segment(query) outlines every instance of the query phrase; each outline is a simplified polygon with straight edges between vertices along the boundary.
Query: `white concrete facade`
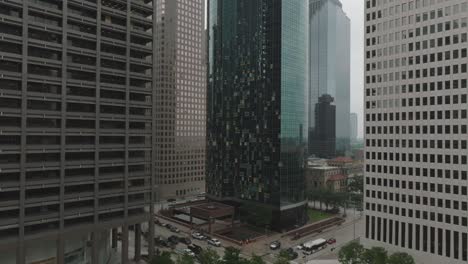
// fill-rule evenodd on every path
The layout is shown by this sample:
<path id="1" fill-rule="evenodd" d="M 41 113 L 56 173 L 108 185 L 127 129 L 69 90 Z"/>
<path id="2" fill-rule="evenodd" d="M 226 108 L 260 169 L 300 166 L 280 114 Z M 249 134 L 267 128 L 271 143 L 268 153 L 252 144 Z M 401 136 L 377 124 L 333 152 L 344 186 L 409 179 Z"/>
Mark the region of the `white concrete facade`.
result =
<path id="1" fill-rule="evenodd" d="M 365 13 L 365 141 L 365 209 L 366 231 L 363 243 L 366 247 L 383 246 L 391 252 L 400 251 L 410 253 L 418 263 L 431 264 L 447 264 L 468 263 L 468 234 L 467 123 L 467 81 L 468 77 L 467 68 L 467 36 L 468 0 L 367 0 Z"/>

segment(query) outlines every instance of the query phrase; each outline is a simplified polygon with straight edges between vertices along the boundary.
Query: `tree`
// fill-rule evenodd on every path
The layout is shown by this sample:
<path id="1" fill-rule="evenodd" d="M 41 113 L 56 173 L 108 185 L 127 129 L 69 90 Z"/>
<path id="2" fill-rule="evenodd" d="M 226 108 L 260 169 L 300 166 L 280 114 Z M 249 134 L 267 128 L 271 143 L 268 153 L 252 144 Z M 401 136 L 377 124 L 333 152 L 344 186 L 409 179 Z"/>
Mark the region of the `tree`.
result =
<path id="1" fill-rule="evenodd" d="M 164 252 L 154 257 L 153 258 L 150 262 L 152 264 L 176 264 L 172 261 L 171 257 L 171 254 L 168 252 Z"/>
<path id="2" fill-rule="evenodd" d="M 406 253 L 399 252 L 392 254 L 388 259 L 387 264 L 415 264 L 413 257 Z"/>
<path id="3" fill-rule="evenodd" d="M 287 258 L 279 257 L 278 257 L 276 261 L 275 260 L 274 264 L 289 264 L 289 260 Z"/>
<path id="4" fill-rule="evenodd" d="M 255 255 L 254 254 L 249 262 L 249 264 L 266 264 L 264 260 L 259 256 Z"/>
<path id="5" fill-rule="evenodd" d="M 355 175 L 355 176 L 349 179 L 348 186 L 348 192 L 359 193 L 363 193 L 364 187 L 364 176 L 362 175 Z"/>
<path id="6" fill-rule="evenodd" d="M 228 247 L 225 249 L 225 253 L 223 259 L 225 264 L 239 264 L 242 260 L 240 256 L 240 250 L 236 248 L 232 247 Z"/>
<path id="7" fill-rule="evenodd" d="M 346 245 L 341 248 L 338 255 L 340 263 L 345 264 L 361 264 L 362 262 L 362 258 L 365 250 L 363 246 L 357 242 L 355 241 L 354 241 Z"/>
<path id="8" fill-rule="evenodd" d="M 215 264 L 219 262 L 220 258 L 220 257 L 217 253 L 217 252 L 211 249 L 205 249 L 200 253 L 198 257 L 200 264 Z"/>
<path id="9" fill-rule="evenodd" d="M 387 252 L 384 248 L 380 247 L 374 247 L 366 251 L 365 249 L 365 251 L 362 258 L 364 264 L 386 264 L 388 256 L 387 257 Z"/>
<path id="10" fill-rule="evenodd" d="M 194 258 L 186 254 L 182 254 L 184 255 L 179 256 L 177 262 L 177 264 L 195 264 Z"/>
<path id="11" fill-rule="evenodd" d="M 279 258 L 283 258 L 288 260 L 290 258 L 290 254 L 285 250 L 284 249 L 280 251 L 278 257 Z"/>

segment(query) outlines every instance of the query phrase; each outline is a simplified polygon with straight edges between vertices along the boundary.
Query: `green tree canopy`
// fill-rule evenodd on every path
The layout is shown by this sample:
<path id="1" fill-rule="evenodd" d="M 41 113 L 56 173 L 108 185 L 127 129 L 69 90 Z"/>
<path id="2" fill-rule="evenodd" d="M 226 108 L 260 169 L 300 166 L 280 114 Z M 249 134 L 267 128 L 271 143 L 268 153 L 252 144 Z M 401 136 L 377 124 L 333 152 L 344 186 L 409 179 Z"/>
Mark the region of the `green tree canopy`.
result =
<path id="1" fill-rule="evenodd" d="M 259 256 L 253 255 L 249 263 L 250 264 L 266 264 L 264 260 Z"/>
<path id="2" fill-rule="evenodd" d="M 289 264 L 289 260 L 287 258 L 279 257 L 278 257 L 276 261 L 275 260 L 274 264 Z"/>
<path id="3" fill-rule="evenodd" d="M 215 264 L 219 263 L 220 257 L 217 252 L 211 249 L 205 249 L 199 254 L 198 259 L 200 263 L 201 264 Z"/>
<path id="4" fill-rule="evenodd" d="M 360 244 L 354 241 L 346 245 L 341 248 L 338 255 L 340 263 L 345 264 L 361 264 L 362 262 L 362 258 L 365 251 L 364 247 Z"/>
<path id="5" fill-rule="evenodd" d="M 387 264 L 415 264 L 413 257 L 406 253 L 399 252 L 392 254 L 388 259 Z"/>
<path id="6" fill-rule="evenodd" d="M 186 254 L 182 254 L 184 255 L 179 256 L 177 262 L 177 264 L 195 264 L 195 262 L 194 258 Z M 213 264 L 215 264 L 214 262 Z"/>
<path id="7" fill-rule="evenodd" d="M 164 252 L 160 254 L 155 256 L 150 262 L 150 264 L 175 264 L 173 260 L 172 262 L 171 255 L 169 252 Z"/>
<path id="8" fill-rule="evenodd" d="M 225 249 L 225 253 L 223 259 L 225 264 L 237 264 L 241 263 L 242 260 L 240 256 L 240 250 L 236 248 L 232 247 L 228 247 Z"/>
<path id="9" fill-rule="evenodd" d="M 386 264 L 388 256 L 387 257 L 387 252 L 384 248 L 380 247 L 374 247 L 372 248 L 364 251 L 362 259 L 364 264 Z"/>

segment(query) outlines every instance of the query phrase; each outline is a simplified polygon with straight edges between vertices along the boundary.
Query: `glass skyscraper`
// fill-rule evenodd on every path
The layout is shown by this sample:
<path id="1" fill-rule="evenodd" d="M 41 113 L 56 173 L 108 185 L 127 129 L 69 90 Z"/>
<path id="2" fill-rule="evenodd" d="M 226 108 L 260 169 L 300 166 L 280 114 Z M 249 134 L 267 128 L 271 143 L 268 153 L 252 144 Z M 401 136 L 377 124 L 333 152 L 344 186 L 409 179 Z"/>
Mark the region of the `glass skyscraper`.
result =
<path id="1" fill-rule="evenodd" d="M 247 204 L 265 213 L 262 217 L 268 219 L 273 228 L 279 229 L 302 223 L 305 219 L 305 204 L 303 166 L 308 137 L 308 0 L 209 0 L 209 34 L 208 103 L 207 134 L 208 138 L 207 155 L 207 192 L 210 198 L 239 202 L 243 207 Z"/>
<path id="2" fill-rule="evenodd" d="M 315 106 L 318 102 L 320 97 L 326 94 L 330 95 L 334 98 L 334 102 L 336 106 L 336 148 L 338 152 L 342 152 L 348 148 L 350 135 L 350 123 L 349 119 L 350 113 L 350 21 L 346 14 L 342 11 L 342 3 L 338 0 L 309 0 L 310 16 L 310 30 L 309 34 L 310 56 L 310 100 L 309 109 L 310 113 L 309 118 L 311 143 L 321 140 L 314 137 L 316 127 L 315 112 Z M 313 152 L 314 146 L 310 145 L 310 149 L 312 154 L 318 154 Z"/>

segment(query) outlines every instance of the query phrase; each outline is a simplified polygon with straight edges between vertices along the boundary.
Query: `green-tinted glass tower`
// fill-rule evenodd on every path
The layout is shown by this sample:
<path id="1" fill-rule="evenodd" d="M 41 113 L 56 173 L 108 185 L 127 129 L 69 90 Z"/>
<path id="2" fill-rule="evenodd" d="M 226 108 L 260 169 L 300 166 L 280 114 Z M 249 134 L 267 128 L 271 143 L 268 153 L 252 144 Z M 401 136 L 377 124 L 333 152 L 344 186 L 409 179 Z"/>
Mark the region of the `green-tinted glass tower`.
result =
<path id="1" fill-rule="evenodd" d="M 308 132 L 308 0 L 209 0 L 209 29 L 208 107 L 207 130 L 208 141 L 207 152 L 207 192 L 210 198 L 239 203 L 241 208 L 248 208 L 249 215 L 257 213 L 259 217 L 273 228 L 282 229 L 303 223 L 305 219 L 304 169 Z"/>

